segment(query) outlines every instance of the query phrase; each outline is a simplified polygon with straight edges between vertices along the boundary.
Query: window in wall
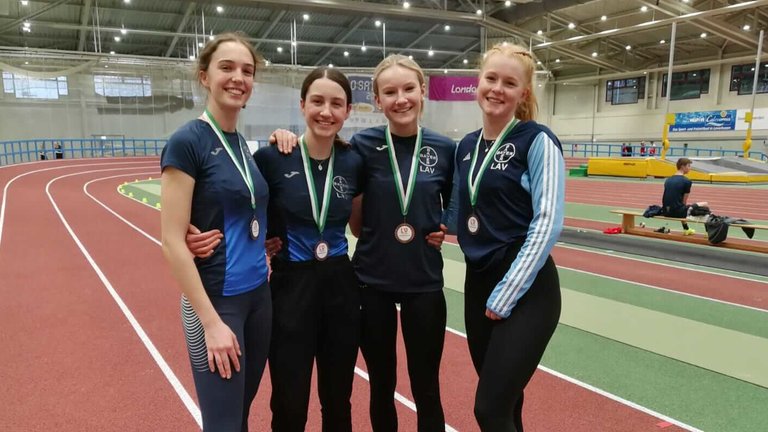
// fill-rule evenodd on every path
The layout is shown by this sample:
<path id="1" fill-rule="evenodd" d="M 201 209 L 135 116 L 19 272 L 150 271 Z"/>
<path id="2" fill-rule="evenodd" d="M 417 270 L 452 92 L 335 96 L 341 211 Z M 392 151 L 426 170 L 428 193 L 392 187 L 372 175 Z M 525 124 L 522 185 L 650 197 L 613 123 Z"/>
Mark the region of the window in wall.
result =
<path id="1" fill-rule="evenodd" d="M 750 64 L 736 65 L 732 66 L 730 87 L 729 91 L 738 91 L 738 95 L 751 95 L 754 78 L 754 63 Z M 768 63 L 761 63 L 757 83 L 757 93 L 768 93 Z"/>
<path id="2" fill-rule="evenodd" d="M 672 74 L 671 92 L 671 100 L 678 100 L 700 98 L 701 94 L 708 94 L 710 74 L 709 69 L 680 72 L 676 72 Z M 666 97 L 667 79 L 667 74 L 664 74 L 662 80 L 661 97 Z"/>
<path id="3" fill-rule="evenodd" d="M 96 94 L 109 97 L 141 97 L 152 96 L 151 85 L 151 78 L 147 76 L 136 77 L 132 76 L 104 75 L 94 75 L 94 87 Z"/>
<path id="4" fill-rule="evenodd" d="M 646 81 L 646 77 L 639 77 L 635 78 L 614 80 L 608 80 L 606 84 L 606 102 L 611 102 L 612 105 L 627 104 L 637 103 L 639 99 L 644 99 Z"/>
<path id="5" fill-rule="evenodd" d="M 3 72 L 3 84 L 4 92 L 15 94 L 16 98 L 25 99 L 57 99 L 61 96 L 68 95 L 67 77 L 47 78 L 34 78 L 23 75 L 19 75 L 8 72 Z"/>

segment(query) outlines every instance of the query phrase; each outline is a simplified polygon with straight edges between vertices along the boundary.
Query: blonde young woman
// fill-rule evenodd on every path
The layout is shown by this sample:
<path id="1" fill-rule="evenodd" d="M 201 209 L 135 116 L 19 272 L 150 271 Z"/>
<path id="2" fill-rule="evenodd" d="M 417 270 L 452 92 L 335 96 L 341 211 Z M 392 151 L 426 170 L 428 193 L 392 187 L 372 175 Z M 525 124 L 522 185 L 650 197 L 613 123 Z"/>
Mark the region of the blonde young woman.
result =
<path id="1" fill-rule="evenodd" d="M 561 303 L 558 273 L 550 253 L 562 230 L 564 199 L 564 163 L 560 142 L 550 130 L 534 121 L 537 109 L 533 86 L 535 61 L 525 48 L 512 45 L 496 45 L 485 54 L 479 78 L 477 100 L 483 114 L 483 128 L 464 137 L 458 146 L 456 157 L 459 180 L 458 239 L 467 263 L 465 283 L 465 318 L 468 343 L 473 363 L 479 377 L 474 408 L 476 419 L 483 432 L 523 432 L 522 412 L 524 389 L 535 371 L 559 319 Z"/>
<path id="2" fill-rule="evenodd" d="M 390 432 L 399 429 L 394 399 L 397 361 L 396 344 L 398 321 L 396 305 L 400 304 L 400 321 L 405 343 L 409 376 L 417 410 L 418 432 L 445 431 L 444 414 L 440 398 L 439 370 L 443 349 L 446 319 L 446 305 L 443 291 L 442 258 L 439 250 L 444 238 L 445 226 L 441 224 L 442 213 L 451 196 L 455 145 L 450 139 L 419 125 L 426 89 L 424 75 L 417 63 L 402 55 L 390 55 L 376 67 L 373 78 L 375 101 L 387 120 L 387 125 L 366 129 L 355 134 L 350 141 L 352 148 L 362 156 L 364 167 L 362 197 L 356 199 L 357 208 L 349 222 L 352 232 L 359 237 L 353 261 L 361 285 L 362 315 L 361 349 L 366 362 L 371 386 L 370 414 L 373 432 Z M 290 152 L 297 139 L 286 131 L 277 131 L 277 142 L 282 151 Z"/>
<path id="3" fill-rule="evenodd" d="M 197 67 L 198 80 L 208 93 L 206 109 L 201 116 L 178 129 L 169 140 L 161 155 L 162 209 L 161 217 L 163 252 L 182 291 L 182 313 L 185 334 L 205 431 L 246 431 L 250 405 L 256 394 L 266 362 L 270 341 L 272 310 L 265 253 L 266 213 L 268 198 L 267 184 L 250 156 L 244 139 L 236 130 L 238 114 L 251 95 L 255 71 L 262 61 L 242 34 L 226 33 L 209 42 L 200 54 Z M 215 229 L 224 234 L 223 244 L 204 259 L 193 259 L 187 248 L 185 237 L 190 223 L 205 230 Z"/>

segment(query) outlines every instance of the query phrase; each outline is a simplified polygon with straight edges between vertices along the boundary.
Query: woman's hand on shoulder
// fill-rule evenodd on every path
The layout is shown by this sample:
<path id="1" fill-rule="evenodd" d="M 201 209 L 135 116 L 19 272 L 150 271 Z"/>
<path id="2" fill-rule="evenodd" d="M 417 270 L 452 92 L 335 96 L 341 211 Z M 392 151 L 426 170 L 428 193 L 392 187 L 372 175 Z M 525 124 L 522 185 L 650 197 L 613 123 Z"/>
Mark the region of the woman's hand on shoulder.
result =
<path id="1" fill-rule="evenodd" d="M 284 129 L 277 129 L 270 135 L 269 140 L 269 145 L 276 145 L 279 152 L 284 154 L 288 154 L 292 153 L 293 149 L 298 143 L 298 136 L 292 132 L 288 130 Z"/>
<path id="2" fill-rule="evenodd" d="M 502 318 L 491 310 L 487 308 L 485 314 L 486 317 L 490 319 L 495 321 L 500 320 L 502 320 Z"/>

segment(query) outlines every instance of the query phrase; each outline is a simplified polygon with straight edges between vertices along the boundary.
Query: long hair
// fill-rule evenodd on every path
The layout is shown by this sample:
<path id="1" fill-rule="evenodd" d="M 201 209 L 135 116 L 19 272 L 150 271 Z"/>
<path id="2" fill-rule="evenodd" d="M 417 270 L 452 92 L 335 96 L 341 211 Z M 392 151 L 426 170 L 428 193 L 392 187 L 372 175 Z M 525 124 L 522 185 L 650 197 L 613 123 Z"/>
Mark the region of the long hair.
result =
<path id="1" fill-rule="evenodd" d="M 248 36 L 244 33 L 239 31 L 237 32 L 228 32 L 217 35 L 213 40 L 208 42 L 199 54 L 195 70 L 196 78 L 200 80 L 200 73 L 208 70 L 212 56 L 217 50 L 222 43 L 229 42 L 236 42 L 241 44 L 247 48 L 252 56 L 255 68 L 258 69 L 263 65 L 263 58 L 253 47 L 249 41 Z"/>
<path id="2" fill-rule="evenodd" d="M 379 96 L 378 80 L 381 73 L 388 68 L 395 66 L 399 66 L 412 71 L 416 73 L 420 88 L 424 88 L 425 84 L 425 76 L 422 69 L 417 62 L 406 56 L 398 54 L 391 54 L 382 60 L 375 68 L 373 76 L 373 89 L 375 96 Z M 423 97 L 419 109 L 419 114 L 423 113 L 424 107 Z"/>
<path id="3" fill-rule="evenodd" d="M 481 66 L 481 73 L 487 62 L 490 57 L 497 54 L 506 56 L 517 61 L 523 66 L 524 75 L 524 86 L 528 90 L 527 97 L 519 102 L 514 114 L 517 119 L 524 121 L 535 120 L 538 113 L 538 106 L 536 97 L 534 91 L 534 76 L 536 64 L 532 54 L 525 48 L 519 45 L 500 43 L 495 45 L 484 54 Z"/>
<path id="4" fill-rule="evenodd" d="M 306 76 L 301 86 L 300 95 L 301 100 L 304 101 L 308 92 L 309 88 L 316 80 L 324 78 L 331 80 L 340 86 L 343 90 L 346 96 L 346 104 L 347 108 L 352 102 L 352 91 L 350 83 L 348 79 L 343 73 L 336 69 L 324 66 L 321 66 L 314 69 Z M 345 148 L 350 145 L 337 134 L 335 135 L 334 142 L 335 147 Z"/>

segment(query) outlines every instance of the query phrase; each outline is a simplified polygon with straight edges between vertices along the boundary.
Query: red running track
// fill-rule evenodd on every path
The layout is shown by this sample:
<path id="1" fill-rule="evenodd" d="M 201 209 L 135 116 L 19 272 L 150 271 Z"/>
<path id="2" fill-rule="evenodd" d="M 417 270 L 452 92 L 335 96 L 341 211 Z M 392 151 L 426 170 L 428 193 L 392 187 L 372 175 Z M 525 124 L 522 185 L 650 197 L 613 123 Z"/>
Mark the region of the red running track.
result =
<path id="1" fill-rule="evenodd" d="M 119 196 L 115 190 L 120 183 L 157 172 L 157 159 L 149 159 L 55 161 L 0 169 L 0 181 L 3 186 L 19 174 L 2 198 L 7 204 L 0 233 L 0 311 L 5 329 L 1 340 L 7 348 L 0 355 L 5 366 L 0 373 L 0 379 L 10 390 L 1 395 L 0 430 L 18 431 L 79 430 L 195 430 L 198 426 L 181 398 L 194 393 L 178 315 L 179 292 L 166 268 L 159 246 L 116 217 L 84 192 L 84 185 L 94 179 L 87 192 L 154 239 L 159 238 L 159 220 L 157 211 Z M 526 396 L 526 425 L 532 430 L 559 431 L 656 431 L 661 420 L 543 372 L 537 372 Z M 447 332 L 441 380 L 447 423 L 461 431 L 477 430 L 470 413 L 476 379 L 463 338 Z M 104 286 L 107 280 L 168 366 L 164 374 Z M 367 419 L 367 385 L 363 379 L 356 379 L 353 399 L 355 430 L 369 430 Z M 251 430 L 268 430 L 268 377 L 252 409 Z M 102 274 L 101 279 L 70 236 L 54 209 L 56 205 Z M 415 430 L 415 414 L 398 402 L 402 431 Z M 319 406 L 313 396 L 309 430 L 317 430 Z M 400 367 L 398 391 L 410 399 L 404 367 Z M 177 390 L 169 384 L 168 378 L 178 378 Z"/>

